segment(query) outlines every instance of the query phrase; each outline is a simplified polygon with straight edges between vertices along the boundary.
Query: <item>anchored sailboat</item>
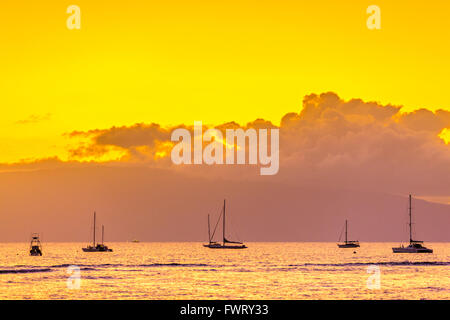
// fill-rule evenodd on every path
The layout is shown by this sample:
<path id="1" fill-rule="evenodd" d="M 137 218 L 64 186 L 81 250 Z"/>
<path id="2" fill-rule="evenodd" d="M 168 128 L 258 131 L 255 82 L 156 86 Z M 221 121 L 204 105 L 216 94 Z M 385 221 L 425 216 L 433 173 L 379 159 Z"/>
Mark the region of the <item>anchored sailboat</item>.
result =
<path id="1" fill-rule="evenodd" d="M 94 212 L 94 223 L 93 238 L 93 242 L 92 246 L 90 245 L 89 244 L 86 248 L 82 248 L 83 251 L 86 252 L 112 252 L 113 250 L 104 245 L 104 227 L 102 224 L 102 240 L 101 244 L 99 243 L 96 244 L 96 212 Z"/>
<path id="2" fill-rule="evenodd" d="M 393 252 L 396 253 L 432 253 L 433 251 L 432 249 L 426 248 L 426 247 L 422 245 L 424 241 L 413 240 L 412 235 L 412 197 L 413 196 L 409 195 L 409 225 L 410 239 L 410 243 L 406 248 L 402 245 L 399 247 L 392 248 Z"/>
<path id="3" fill-rule="evenodd" d="M 31 237 L 30 250 L 30 255 L 33 256 L 42 256 L 42 246 L 40 241 L 39 234 L 35 233 L 33 233 Z"/>
<path id="4" fill-rule="evenodd" d="M 359 242 L 359 241 L 355 240 L 357 241 L 348 240 L 348 222 L 349 221 L 345 220 L 345 239 L 344 243 L 339 243 L 337 244 L 339 248 L 353 248 L 360 247 Z M 340 242 L 340 239 L 339 240 Z"/>
<path id="5" fill-rule="evenodd" d="M 204 244 L 204 248 L 205 247 L 213 249 L 241 249 L 248 248 L 242 242 L 234 241 L 230 241 L 226 239 L 225 235 L 226 219 L 225 221 L 226 213 L 226 201 L 224 200 L 223 210 L 222 214 L 219 218 L 216 225 L 212 235 L 211 236 L 210 229 L 210 218 L 208 214 L 208 230 L 209 242 L 208 244 Z M 223 239 L 222 243 L 214 241 L 213 240 L 214 235 L 219 222 L 221 217 L 222 217 L 223 226 L 222 231 L 223 235 Z"/>

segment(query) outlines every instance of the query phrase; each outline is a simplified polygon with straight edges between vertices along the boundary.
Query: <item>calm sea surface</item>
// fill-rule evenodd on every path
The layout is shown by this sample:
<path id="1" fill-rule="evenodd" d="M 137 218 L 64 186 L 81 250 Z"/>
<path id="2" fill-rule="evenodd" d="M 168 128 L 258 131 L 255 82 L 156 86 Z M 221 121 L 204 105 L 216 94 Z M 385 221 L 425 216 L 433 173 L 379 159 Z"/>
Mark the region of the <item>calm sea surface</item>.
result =
<path id="1" fill-rule="evenodd" d="M 44 243 L 44 254 L 41 258 L 28 256 L 29 243 L 0 243 L 0 299 L 450 299 L 450 243 L 426 243 L 435 250 L 433 254 L 393 254 L 391 248 L 399 243 L 362 243 L 354 254 L 354 249 L 338 249 L 335 243 L 247 243 L 249 249 L 239 250 L 215 250 L 203 248 L 201 243 L 107 243 L 115 252 L 105 253 L 84 253 L 81 249 L 85 243 Z M 380 273 L 380 288 L 376 289 L 377 268 L 371 265 L 378 266 Z M 77 282 L 77 266 L 80 271 Z"/>

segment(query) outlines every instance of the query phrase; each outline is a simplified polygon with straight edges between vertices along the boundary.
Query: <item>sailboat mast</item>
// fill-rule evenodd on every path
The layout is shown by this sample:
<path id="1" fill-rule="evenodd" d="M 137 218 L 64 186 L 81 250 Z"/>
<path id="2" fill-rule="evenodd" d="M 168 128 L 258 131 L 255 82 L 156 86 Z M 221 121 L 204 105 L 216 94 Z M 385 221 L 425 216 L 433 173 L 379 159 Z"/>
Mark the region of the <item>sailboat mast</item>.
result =
<path id="1" fill-rule="evenodd" d="M 410 237 L 410 242 L 414 241 L 412 239 L 412 197 L 410 193 L 409 198 L 409 218 L 410 222 L 409 220 Z"/>
<path id="2" fill-rule="evenodd" d="M 102 246 L 104 242 L 104 227 L 102 224 Z"/>
<path id="3" fill-rule="evenodd" d="M 209 243 L 211 243 L 211 239 L 210 226 L 210 216 L 208 213 L 208 233 Z"/>
<path id="4" fill-rule="evenodd" d="M 96 234 L 95 236 L 96 222 L 96 212 L 94 212 L 94 223 L 93 238 L 93 245 L 95 248 L 95 238 Z"/>
<path id="5" fill-rule="evenodd" d="M 225 247 L 225 220 L 226 204 L 226 200 L 224 199 L 223 215 L 223 244 Z"/>
<path id="6" fill-rule="evenodd" d="M 348 239 L 347 234 L 347 230 L 348 226 L 347 225 L 348 223 L 346 219 L 345 224 L 345 243 L 349 242 L 346 240 Z"/>

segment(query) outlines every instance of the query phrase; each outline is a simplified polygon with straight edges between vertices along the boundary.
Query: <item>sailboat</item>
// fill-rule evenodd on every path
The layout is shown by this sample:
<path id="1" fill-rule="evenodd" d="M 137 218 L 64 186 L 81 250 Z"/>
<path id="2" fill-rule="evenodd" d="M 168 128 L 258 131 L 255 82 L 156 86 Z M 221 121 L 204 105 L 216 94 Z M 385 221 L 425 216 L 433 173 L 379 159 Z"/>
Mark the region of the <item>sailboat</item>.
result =
<path id="1" fill-rule="evenodd" d="M 30 250 L 30 255 L 33 256 L 42 256 L 42 246 L 40 241 L 39 234 L 35 233 L 33 233 L 31 237 Z"/>
<path id="2" fill-rule="evenodd" d="M 222 215 L 219 218 L 217 222 L 216 226 L 212 235 L 211 236 L 210 229 L 210 218 L 208 214 L 208 230 L 209 242 L 208 244 L 204 244 L 204 248 L 205 247 L 213 249 L 241 249 L 248 248 L 242 242 L 234 241 L 230 241 L 226 239 L 225 235 L 226 219 L 225 220 L 226 214 L 226 200 L 224 200 L 223 209 Z M 222 230 L 222 236 L 223 240 L 222 243 L 214 241 L 213 240 L 214 235 L 217 227 L 221 217 L 222 216 L 223 227 Z"/>
<path id="3" fill-rule="evenodd" d="M 406 247 L 405 248 L 402 244 L 400 247 L 396 247 L 392 248 L 394 254 L 395 253 L 433 253 L 433 250 L 425 247 L 424 245 L 423 247 L 423 241 L 413 240 L 412 235 L 412 197 L 413 196 L 409 195 L 409 226 L 410 240 L 410 244 Z"/>
<path id="4" fill-rule="evenodd" d="M 337 244 L 339 248 L 353 248 L 360 247 L 359 242 L 360 241 L 348 240 L 348 222 L 349 221 L 345 220 L 345 239 L 344 243 L 339 243 Z"/>
<path id="5" fill-rule="evenodd" d="M 102 242 L 96 244 L 96 212 L 94 212 L 94 221 L 93 240 L 93 245 L 89 245 L 85 248 L 81 249 L 85 252 L 112 252 L 113 250 L 104 245 L 104 227 L 102 224 Z"/>

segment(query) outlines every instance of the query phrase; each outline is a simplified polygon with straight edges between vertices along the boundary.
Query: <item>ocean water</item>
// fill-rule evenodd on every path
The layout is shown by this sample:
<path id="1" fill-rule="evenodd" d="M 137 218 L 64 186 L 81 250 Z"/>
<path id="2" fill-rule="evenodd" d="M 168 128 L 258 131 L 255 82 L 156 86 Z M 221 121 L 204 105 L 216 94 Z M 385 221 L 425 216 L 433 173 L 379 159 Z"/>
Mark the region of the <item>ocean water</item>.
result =
<path id="1" fill-rule="evenodd" d="M 107 243 L 115 251 L 108 253 L 84 253 L 81 249 L 86 243 L 44 243 L 42 257 L 28 256 L 29 243 L 0 243 L 0 299 L 450 299 L 450 243 L 426 243 L 435 250 L 433 254 L 394 254 L 391 249 L 396 243 L 362 243 L 359 249 L 338 249 L 335 243 L 247 243 L 249 249 L 239 250 L 214 250 L 202 247 L 202 243 Z"/>

